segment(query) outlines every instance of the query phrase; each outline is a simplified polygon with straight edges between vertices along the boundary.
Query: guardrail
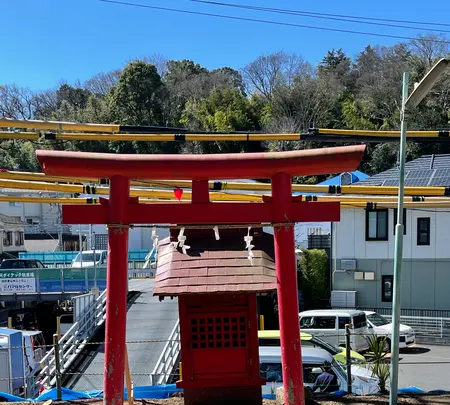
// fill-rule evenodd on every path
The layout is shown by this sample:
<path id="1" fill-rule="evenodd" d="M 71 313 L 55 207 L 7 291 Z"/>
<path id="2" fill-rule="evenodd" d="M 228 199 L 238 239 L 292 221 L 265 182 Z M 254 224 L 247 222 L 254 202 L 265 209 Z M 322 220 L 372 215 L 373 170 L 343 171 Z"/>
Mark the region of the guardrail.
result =
<path id="1" fill-rule="evenodd" d="M 150 376 L 150 385 L 158 385 L 167 384 L 173 373 L 179 364 L 181 348 L 180 341 L 180 330 L 179 319 L 176 324 L 170 335 L 169 339 L 164 348 L 159 358 L 155 367 Z"/>
<path id="2" fill-rule="evenodd" d="M 92 305 L 86 307 L 82 314 L 80 314 L 79 318 L 65 334 L 58 341 L 60 349 L 60 369 L 59 371 L 62 375 L 69 368 L 79 354 L 84 348 L 92 335 L 104 322 L 106 317 L 106 290 L 97 297 Z M 27 396 L 32 398 L 36 397 L 39 391 L 42 386 L 54 386 L 56 382 L 56 374 L 55 351 L 53 347 L 40 362 L 41 370 L 31 383 L 27 387 Z"/>

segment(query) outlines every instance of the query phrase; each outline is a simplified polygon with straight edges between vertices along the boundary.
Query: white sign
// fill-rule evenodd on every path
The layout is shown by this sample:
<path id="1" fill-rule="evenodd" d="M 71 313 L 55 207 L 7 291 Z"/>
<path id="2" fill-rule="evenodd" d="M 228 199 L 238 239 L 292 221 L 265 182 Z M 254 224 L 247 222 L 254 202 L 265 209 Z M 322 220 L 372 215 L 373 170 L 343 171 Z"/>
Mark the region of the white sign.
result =
<path id="1" fill-rule="evenodd" d="M 36 280 L 35 276 L 33 272 L 11 271 L 2 271 L 0 274 L 0 293 L 10 294 L 19 293 L 36 293 Z"/>

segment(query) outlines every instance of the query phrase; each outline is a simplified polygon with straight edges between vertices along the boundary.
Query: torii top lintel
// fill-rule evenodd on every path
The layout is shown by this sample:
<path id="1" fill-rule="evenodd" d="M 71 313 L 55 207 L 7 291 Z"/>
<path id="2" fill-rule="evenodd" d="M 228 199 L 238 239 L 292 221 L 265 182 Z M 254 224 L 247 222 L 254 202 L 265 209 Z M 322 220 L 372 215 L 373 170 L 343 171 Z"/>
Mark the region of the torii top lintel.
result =
<path id="1" fill-rule="evenodd" d="M 354 170 L 359 164 L 365 149 L 365 145 L 349 146 L 285 152 L 196 155 L 131 155 L 39 150 L 36 153 L 41 166 L 46 174 L 71 177 L 90 177 L 94 175 L 100 178 L 110 178 L 117 175 L 132 179 L 185 180 L 212 180 L 258 178 L 271 178 L 277 173 L 284 173 L 291 176 L 304 175 L 319 175 Z"/>
<path id="2" fill-rule="evenodd" d="M 340 204 L 333 202 L 304 202 L 292 197 L 291 177 L 297 175 L 309 175 L 333 173 L 354 170 L 359 164 L 365 149 L 363 146 L 354 146 L 274 153 L 199 155 L 125 155 L 37 150 L 38 159 L 46 174 L 73 177 L 97 177 L 111 179 L 109 200 L 101 200 L 101 205 L 82 206 L 70 205 L 63 206 L 63 222 L 67 224 L 155 224 L 159 223 L 198 224 L 243 224 L 268 222 L 272 223 L 338 221 L 340 217 Z M 209 203 L 208 179 L 241 179 L 243 178 L 272 178 L 272 198 L 268 198 L 262 203 Z M 129 179 L 192 180 L 192 202 L 188 204 L 140 204 L 137 199 L 129 199 Z"/>

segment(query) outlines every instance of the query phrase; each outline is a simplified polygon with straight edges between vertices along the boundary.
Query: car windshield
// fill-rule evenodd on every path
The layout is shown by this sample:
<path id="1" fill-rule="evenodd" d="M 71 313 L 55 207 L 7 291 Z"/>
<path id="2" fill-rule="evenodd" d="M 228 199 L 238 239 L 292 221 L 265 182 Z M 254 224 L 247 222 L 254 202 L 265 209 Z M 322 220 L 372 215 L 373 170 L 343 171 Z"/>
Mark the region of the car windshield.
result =
<path id="1" fill-rule="evenodd" d="M 358 329 L 367 327 L 367 321 L 365 313 L 361 313 L 360 315 L 356 315 L 352 317 L 353 319 L 353 325 L 354 329 Z"/>
<path id="2" fill-rule="evenodd" d="M 342 379 L 346 379 L 346 371 L 343 369 L 345 368 L 333 359 L 331 363 L 333 370 L 337 371 L 336 372 L 336 374 L 340 374 L 340 375 Z"/>
<path id="3" fill-rule="evenodd" d="M 315 337 L 310 341 L 314 345 L 324 349 L 334 356 L 342 351 L 342 349 L 319 338 Z"/>
<path id="4" fill-rule="evenodd" d="M 76 262 L 82 262 L 80 261 L 87 262 L 93 262 L 94 260 L 94 254 L 92 253 L 83 253 L 82 255 L 78 254 L 75 259 Z M 95 260 L 96 262 L 99 261 L 101 256 L 100 253 L 96 253 L 95 256 Z"/>
<path id="5" fill-rule="evenodd" d="M 367 315 L 367 319 L 376 326 L 383 326 L 391 323 L 387 320 L 387 319 L 380 315 L 376 313 L 371 314 Z"/>

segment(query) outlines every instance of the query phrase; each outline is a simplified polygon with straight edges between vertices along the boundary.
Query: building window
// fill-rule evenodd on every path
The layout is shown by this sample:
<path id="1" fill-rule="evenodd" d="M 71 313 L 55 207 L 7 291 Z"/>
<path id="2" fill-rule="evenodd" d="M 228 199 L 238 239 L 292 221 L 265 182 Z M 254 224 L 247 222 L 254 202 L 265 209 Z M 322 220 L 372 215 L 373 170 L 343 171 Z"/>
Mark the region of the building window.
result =
<path id="1" fill-rule="evenodd" d="M 16 233 L 16 238 L 15 242 L 16 246 L 23 246 L 24 244 L 24 232 L 18 231 Z"/>
<path id="2" fill-rule="evenodd" d="M 393 233 L 395 236 L 395 229 L 397 222 L 397 217 L 398 209 L 394 209 L 393 212 L 394 212 L 393 217 Z M 406 209 L 403 209 L 403 221 L 404 231 L 404 235 L 406 235 Z"/>
<path id="3" fill-rule="evenodd" d="M 348 323 L 350 326 L 351 322 L 350 317 L 343 317 L 339 316 L 338 320 L 339 324 L 339 329 L 341 330 L 345 330 L 345 327 Z"/>
<path id="4" fill-rule="evenodd" d="M 430 245 L 430 219 L 429 217 L 427 218 L 417 218 L 417 245 L 421 246 L 426 245 Z"/>
<path id="5" fill-rule="evenodd" d="M 320 317 L 314 317 L 314 323 L 312 327 L 314 329 L 336 329 L 336 317 L 318 316 Z"/>
<path id="6" fill-rule="evenodd" d="M 107 250 L 108 248 L 108 235 L 106 234 L 95 234 L 94 243 L 95 249 L 98 250 Z"/>
<path id="7" fill-rule="evenodd" d="M 366 241 L 388 241 L 388 209 L 377 209 L 375 210 L 366 210 Z"/>
<path id="8" fill-rule="evenodd" d="M 393 292 L 393 276 L 391 275 L 383 275 L 382 278 L 382 302 L 392 302 Z"/>
<path id="9" fill-rule="evenodd" d="M 12 244 L 12 232 L 10 231 L 5 231 L 4 234 L 4 238 L 3 245 L 6 246 L 11 246 Z"/>

